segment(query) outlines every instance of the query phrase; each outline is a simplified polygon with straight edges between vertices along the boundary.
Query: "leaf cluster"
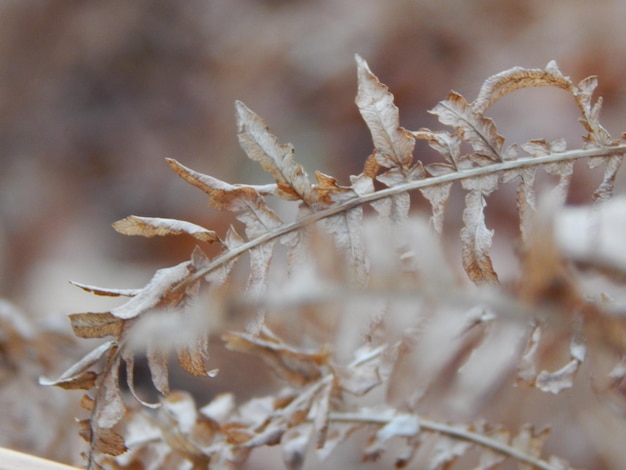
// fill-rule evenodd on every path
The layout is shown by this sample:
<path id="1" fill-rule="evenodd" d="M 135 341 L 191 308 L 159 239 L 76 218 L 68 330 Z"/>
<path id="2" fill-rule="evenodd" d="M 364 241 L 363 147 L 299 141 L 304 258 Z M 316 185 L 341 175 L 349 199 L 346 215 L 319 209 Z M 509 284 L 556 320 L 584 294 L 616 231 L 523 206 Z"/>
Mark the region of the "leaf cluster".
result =
<path id="1" fill-rule="evenodd" d="M 576 160 L 586 159 L 590 167 L 605 167 L 590 212 L 600 213 L 609 203 L 626 146 L 624 139 L 613 139 L 599 121 L 601 100 L 592 100 L 597 81 L 592 77 L 575 84 L 552 62 L 544 69 L 513 68 L 488 78 L 472 103 L 454 91 L 430 111 L 448 130 L 404 129 L 390 92 L 357 55 L 358 92 L 355 102 L 372 136 L 374 149 L 347 185 L 317 170 L 312 179 L 295 159 L 293 145 L 281 143 L 260 117 L 239 101 L 235 104 L 239 142 L 246 155 L 274 179 L 272 184 L 232 184 L 191 169 L 170 158 L 166 162 L 183 180 L 207 194 L 209 207 L 234 214 L 237 221 L 223 234 L 182 220 L 131 216 L 112 224 L 120 233 L 147 237 L 186 234 L 200 242 L 187 261 L 158 271 L 142 289 L 106 289 L 75 283 L 93 294 L 128 298 L 112 311 L 70 314 L 72 329 L 79 338 L 108 338 L 49 385 L 86 391 L 82 404 L 89 416 L 80 422 L 80 433 L 89 444 L 88 467 L 125 468 L 237 468 L 256 447 L 280 445 L 286 466 L 301 469 L 307 461 L 323 461 L 352 434 L 365 435 L 360 457 L 367 462 L 388 458 L 389 465 L 439 469 L 460 462 L 485 470 L 511 460 L 533 468 L 568 469 L 570 464 L 542 450 L 550 432 L 523 420 L 515 431 L 479 418 L 477 410 L 488 410 L 489 397 L 515 387 L 556 395 L 572 388 L 590 349 L 617 362 L 604 391 L 614 393 L 623 381 L 624 329 L 616 307 L 584 295 L 575 262 L 601 269 L 606 263 L 558 232 L 568 223 L 582 224 L 563 210 Z M 221 395 L 199 408 L 187 392 L 170 392 L 168 354 L 173 349 L 183 370 L 200 377 L 215 375 L 208 352 L 210 318 L 242 310 L 251 322 L 247 331 L 221 332 L 225 348 L 260 358 L 285 384 L 275 394 L 239 403 L 233 394 Z M 543 86 L 566 90 L 576 103 L 584 131 L 581 148 L 568 150 L 565 141 L 532 140 L 520 146 L 507 144 L 486 112 L 492 104 L 518 89 Z M 516 211 L 519 217 L 518 276 L 504 283 L 492 263 L 493 230 L 488 227 L 485 212 L 487 201 L 506 183 L 517 185 Z M 444 220 L 453 185 L 458 185 L 465 195 L 460 236 L 460 259 L 468 284 L 454 272 L 443 244 Z M 145 353 L 152 383 L 162 397 L 156 404 L 141 399 L 133 384 L 135 355 Z M 432 206 L 429 223 L 410 215 L 411 192 L 419 192 Z M 535 180 L 540 169 L 557 180 L 540 208 Z M 298 206 L 294 220 L 285 222 L 270 204 L 273 197 Z M 413 157 L 417 141 L 424 141 L 439 155 L 439 161 L 426 164 Z M 248 257 L 248 277 L 244 287 L 233 281 L 233 269 Z M 298 334 L 279 334 L 285 315 L 304 325 Z M 163 342 L 153 337 L 155 322 L 171 329 Z M 217 243 L 221 253 L 210 258 L 200 245 Z M 618 263 L 611 268 L 611 280 L 626 272 L 626 263 Z M 123 366 L 132 404 L 119 387 Z M 565 364 L 555 364 L 553 350 L 565 351 Z M 616 233 L 609 222 L 601 236 Z"/>

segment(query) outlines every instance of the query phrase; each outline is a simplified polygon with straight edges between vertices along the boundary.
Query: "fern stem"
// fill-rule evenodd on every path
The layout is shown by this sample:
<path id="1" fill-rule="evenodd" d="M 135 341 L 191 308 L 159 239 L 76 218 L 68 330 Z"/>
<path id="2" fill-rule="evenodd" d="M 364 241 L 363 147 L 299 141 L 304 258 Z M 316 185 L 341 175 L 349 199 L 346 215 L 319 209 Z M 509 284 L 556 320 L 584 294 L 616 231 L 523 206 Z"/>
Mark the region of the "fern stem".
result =
<path id="1" fill-rule="evenodd" d="M 453 438 L 462 440 L 488 448 L 505 456 L 530 465 L 541 470 L 559 470 L 547 461 L 536 458 L 521 451 L 509 445 L 479 433 L 470 431 L 461 427 L 426 419 L 420 417 L 419 422 L 420 429 L 449 436 Z M 343 422 L 352 422 L 385 425 L 390 421 L 389 417 L 381 416 L 380 417 L 356 413 L 342 412 L 331 412 L 329 417 L 330 421 Z"/>
<path id="2" fill-rule="evenodd" d="M 181 288 L 200 279 L 218 267 L 236 258 L 252 249 L 309 225 L 362 205 L 410 191 L 498 173 L 518 169 L 592 157 L 603 157 L 621 154 L 626 154 L 626 143 L 614 146 L 590 149 L 579 149 L 537 157 L 525 157 L 484 166 L 462 170 L 434 177 L 416 180 L 380 190 L 366 195 L 355 197 L 335 206 L 311 214 L 296 221 L 282 226 L 249 241 L 217 257 L 208 265 L 180 283 L 175 289 Z"/>

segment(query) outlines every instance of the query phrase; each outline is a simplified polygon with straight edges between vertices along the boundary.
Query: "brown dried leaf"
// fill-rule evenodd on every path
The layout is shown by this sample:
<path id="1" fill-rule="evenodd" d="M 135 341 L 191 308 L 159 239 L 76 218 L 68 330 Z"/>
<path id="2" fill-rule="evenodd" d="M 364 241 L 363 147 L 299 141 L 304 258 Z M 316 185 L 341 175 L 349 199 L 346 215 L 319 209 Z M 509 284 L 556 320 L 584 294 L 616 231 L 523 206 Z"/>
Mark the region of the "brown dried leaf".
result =
<path id="1" fill-rule="evenodd" d="M 265 335 L 257 337 L 243 333 L 227 333 L 222 336 L 227 349 L 234 351 L 255 355 L 268 364 L 273 371 L 286 380 L 298 386 L 302 386 L 317 380 L 321 377 L 320 367 L 328 362 L 328 351 L 308 353 L 296 350 L 283 343 L 274 337 L 269 337 Z"/>
<path id="2" fill-rule="evenodd" d="M 121 354 L 124 361 L 126 365 L 126 382 L 129 390 L 131 394 L 139 403 L 148 408 L 158 408 L 160 405 L 160 403 L 152 404 L 154 403 L 149 403 L 140 398 L 136 391 L 134 384 L 134 357 L 133 352 L 128 349 L 130 348 L 123 348 Z"/>
<path id="3" fill-rule="evenodd" d="M 446 131 L 432 131 L 426 127 L 412 133 L 417 138 L 427 140 L 428 145 L 439 153 L 446 160 L 447 164 L 440 164 L 445 166 L 448 172 L 458 169 L 458 165 L 461 157 L 461 149 L 462 139 L 456 134 L 451 134 Z M 432 164 L 426 167 L 427 171 L 434 176 L 442 174 L 441 170 L 434 173 L 429 170 L 433 168 Z"/>
<path id="4" fill-rule="evenodd" d="M 196 172 L 184 166 L 172 159 L 168 159 L 168 163 L 181 177 L 191 184 L 201 189 L 210 196 L 209 205 L 217 209 L 238 213 L 238 219 L 246 225 L 246 233 L 249 238 L 255 238 L 269 231 L 282 225 L 282 221 L 265 203 L 263 195 L 272 194 L 277 194 L 276 185 L 256 186 L 252 185 L 230 184 L 213 177 Z M 233 248 L 226 239 L 223 243 L 229 248 Z"/>
<path id="5" fill-rule="evenodd" d="M 96 438 L 92 444 L 93 448 L 97 453 L 115 456 L 121 455 L 128 450 L 125 444 L 124 438 L 119 434 L 111 429 L 103 428 L 99 428 L 97 431 Z"/>
<path id="6" fill-rule="evenodd" d="M 541 325 L 537 324 L 533 327 L 530 335 L 518 366 L 517 379 L 516 383 L 519 384 L 534 385 L 537 373 L 535 362 L 535 357 L 538 351 L 542 332 Z"/>
<path id="7" fill-rule="evenodd" d="M 200 335 L 190 341 L 187 347 L 177 348 L 177 354 L 179 363 L 184 370 L 193 375 L 198 376 L 206 376 L 208 371 L 206 364 L 209 355 L 208 352 L 208 336 L 204 335 Z"/>
<path id="8" fill-rule="evenodd" d="M 593 192 L 593 200 L 600 202 L 606 201 L 612 197 L 614 189 L 615 178 L 624 158 L 624 155 L 615 155 L 608 158 L 603 158 L 602 161 L 605 165 L 605 171 L 603 176 L 603 180 L 597 189 Z M 589 159 L 590 163 L 594 159 Z"/>
<path id="9" fill-rule="evenodd" d="M 152 381 L 156 389 L 163 395 L 168 395 L 170 391 L 168 375 L 168 359 L 167 354 L 160 349 L 157 345 L 149 344 L 147 351 L 147 359 Z"/>
<path id="10" fill-rule="evenodd" d="M 544 70 L 538 69 L 527 69 L 520 67 L 515 67 L 492 76 L 487 79 L 482 86 L 478 96 L 472 104 L 473 109 L 478 113 L 482 113 L 500 98 L 514 91 L 524 88 L 546 86 L 554 86 L 572 92 L 573 90 L 573 85 L 570 79 L 562 74 L 558 68 L 556 62 L 550 61 Z"/>
<path id="11" fill-rule="evenodd" d="M 166 218 L 144 217 L 131 215 L 112 224 L 113 228 L 119 233 L 127 235 L 137 235 L 147 237 L 187 234 L 199 240 L 211 243 L 220 240 L 215 232 L 192 223 L 180 220 Z"/>
<path id="12" fill-rule="evenodd" d="M 157 270 L 153 277 L 144 288 L 126 303 L 112 310 L 110 313 L 114 316 L 121 319 L 128 319 L 136 317 L 153 308 L 159 306 L 177 305 L 185 296 L 185 291 L 181 289 L 179 292 L 172 292 L 172 289 L 195 272 L 194 268 L 188 260 L 175 266 Z"/>
<path id="13" fill-rule="evenodd" d="M 107 336 L 113 336 L 118 340 L 125 322 L 108 312 L 102 313 L 82 313 L 70 314 L 69 317 L 74 334 L 79 337 L 84 338 L 101 338 Z"/>
<path id="14" fill-rule="evenodd" d="M 489 254 L 492 241 L 493 231 L 486 228 L 483 210 L 486 205 L 484 197 L 490 194 L 497 188 L 498 180 L 498 175 L 489 175 L 469 180 L 463 180 L 462 185 L 468 192 L 465 199 L 466 205 L 463 215 L 464 226 L 461 231 L 463 265 L 470 279 L 476 284 L 487 283 L 498 283 L 498 277 L 494 270 Z"/>
<path id="15" fill-rule="evenodd" d="M 430 202 L 432 209 L 432 215 L 430 219 L 430 223 L 437 234 L 442 234 L 445 211 L 450 194 L 452 183 L 448 183 L 446 184 L 442 184 L 421 188 L 420 191 L 425 198 Z"/>
<path id="16" fill-rule="evenodd" d="M 493 120 L 485 117 L 474 109 L 461 95 L 455 92 L 451 92 L 447 100 L 439 102 L 429 113 L 437 115 L 441 123 L 454 127 L 461 138 L 470 144 L 477 154 L 471 157 L 471 161 L 479 166 L 487 163 L 500 162 L 514 157 L 512 150 L 503 150 L 504 138 L 498 134 Z M 477 156 L 485 159 L 484 164 Z"/>
<path id="17" fill-rule="evenodd" d="M 263 169 L 272 175 L 278 187 L 275 195 L 290 200 L 301 200 L 310 206 L 315 200 L 311 184 L 303 167 L 295 162 L 293 158 L 294 150 L 291 144 L 281 145 L 278 140 L 269 130 L 267 125 L 264 121 L 241 102 L 237 101 L 235 105 L 238 124 L 238 135 L 239 143 L 250 159 L 259 163 Z"/>
<path id="18" fill-rule="evenodd" d="M 142 290 L 140 289 L 122 289 L 102 288 L 84 284 L 73 281 L 69 282 L 74 285 L 87 292 L 102 296 L 110 296 L 115 297 L 120 296 L 133 297 Z"/>
<path id="19" fill-rule="evenodd" d="M 94 385 L 97 374 L 89 369 L 100 361 L 113 347 L 116 347 L 116 342 L 112 340 L 99 346 L 90 352 L 73 365 L 56 380 L 51 380 L 43 378 L 38 379 L 41 385 L 48 386 L 52 385 L 67 389 L 91 389 Z"/>
<path id="20" fill-rule="evenodd" d="M 122 418 L 126 411 L 119 387 L 119 377 L 120 357 L 112 350 L 105 366 L 106 373 L 102 375 L 103 379 L 98 385 L 95 400 L 95 407 L 91 422 L 99 429 L 104 428 L 112 428 Z"/>
<path id="21" fill-rule="evenodd" d="M 333 367 L 337 381 L 337 386 L 347 392 L 356 396 L 362 396 L 375 387 L 381 384 L 381 378 L 379 372 L 380 360 L 373 360 L 364 362 L 355 366 L 351 365 L 342 367 L 336 365 Z"/>
<path id="22" fill-rule="evenodd" d="M 582 116 L 579 120 L 588 132 L 583 138 L 585 144 L 585 148 L 594 148 L 615 145 L 617 142 L 613 140 L 608 132 L 599 122 L 599 116 L 602 104 L 602 97 L 598 98 L 595 104 L 592 104 L 592 96 L 594 91 L 597 86 L 597 81 L 596 77 L 588 77 L 580 82 L 573 92 L 575 98 L 581 112 Z"/>
<path id="23" fill-rule="evenodd" d="M 362 207 L 358 207 L 353 209 L 345 211 L 335 216 L 330 217 L 325 220 L 325 227 L 327 231 L 333 235 L 338 247 L 346 252 L 350 266 L 350 270 L 357 285 L 363 285 L 366 281 L 369 270 L 369 263 L 365 251 L 362 233 L 363 211 Z"/>
<path id="24" fill-rule="evenodd" d="M 415 142 L 414 136 L 399 125 L 399 114 L 398 109 L 393 102 L 393 96 L 371 71 L 365 60 L 356 54 L 358 82 L 358 93 L 355 101 L 359 110 L 371 133 L 376 151 L 375 155 L 378 163 L 388 168 L 398 167 L 405 169 L 409 167 L 412 161 Z"/>

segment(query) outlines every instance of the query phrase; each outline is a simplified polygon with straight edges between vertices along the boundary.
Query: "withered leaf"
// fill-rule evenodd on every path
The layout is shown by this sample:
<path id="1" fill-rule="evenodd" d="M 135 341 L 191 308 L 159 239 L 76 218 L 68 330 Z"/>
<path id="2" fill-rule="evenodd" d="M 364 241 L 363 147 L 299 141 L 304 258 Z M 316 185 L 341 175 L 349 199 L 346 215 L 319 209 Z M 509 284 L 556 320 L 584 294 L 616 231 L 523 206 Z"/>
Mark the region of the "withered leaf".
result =
<path id="1" fill-rule="evenodd" d="M 144 406 L 148 408 L 158 408 L 160 405 L 160 403 L 152 404 L 154 403 L 149 403 L 144 400 L 140 398 L 136 391 L 134 383 L 134 352 L 127 348 L 123 348 L 121 354 L 124 361 L 126 365 L 126 381 L 129 390 L 132 396 L 140 403 Z"/>
<path id="2" fill-rule="evenodd" d="M 256 355 L 269 365 L 273 371 L 286 380 L 297 385 L 301 386 L 319 379 L 321 375 L 320 367 L 328 361 L 328 352 L 302 352 L 290 347 L 274 338 L 258 337 L 243 333 L 227 333 L 222 336 L 227 349 L 239 352 Z"/>
<path id="3" fill-rule="evenodd" d="M 399 112 L 393 101 L 393 96 L 371 71 L 365 60 L 356 54 L 358 82 L 358 93 L 355 101 L 360 112 L 370 131 L 376 150 L 375 156 L 378 163 L 388 168 L 398 167 L 408 168 L 412 162 L 415 139 L 413 135 L 399 125 Z"/>
<path id="4" fill-rule="evenodd" d="M 157 306 L 175 304 L 184 298 L 184 292 L 171 292 L 172 288 L 176 286 L 188 277 L 194 272 L 191 262 L 185 261 L 175 266 L 157 270 L 153 277 L 144 288 L 126 303 L 112 310 L 110 313 L 114 316 L 121 319 L 128 319 L 133 318 Z"/>
<path id="5" fill-rule="evenodd" d="M 38 380 L 40 384 L 46 386 L 53 385 L 68 389 L 91 389 L 94 385 L 97 374 L 89 369 L 100 361 L 111 349 L 116 346 L 116 342 L 112 340 L 104 343 L 90 352 L 64 372 L 57 380 L 50 380 L 42 377 Z"/>
<path id="6" fill-rule="evenodd" d="M 97 431 L 96 437 L 93 443 L 94 450 L 102 454 L 117 456 L 123 454 L 128 450 L 125 444 L 124 438 L 119 433 L 107 428 L 99 428 Z"/>
<path id="7" fill-rule="evenodd" d="M 532 87 L 547 86 L 554 86 L 571 92 L 573 89 L 573 85 L 570 79 L 562 74 L 558 68 L 556 62 L 552 61 L 547 65 L 545 70 L 537 69 L 527 69 L 520 67 L 514 67 L 508 70 L 501 72 L 490 77 L 485 81 L 476 100 L 471 104 L 476 112 L 482 113 L 496 101 L 502 97 L 510 93 L 520 89 Z"/>
<path id="8" fill-rule="evenodd" d="M 92 420 L 98 428 L 112 428 L 123 416 L 126 411 L 126 407 L 121 396 L 119 384 L 119 369 L 121 357 L 118 355 L 113 355 L 114 357 L 108 359 L 105 368 L 107 373 L 103 375 L 103 380 L 98 385 L 95 398 L 95 407 Z"/>
<path id="9" fill-rule="evenodd" d="M 192 223 L 175 219 L 148 217 L 144 217 L 131 215 L 112 224 L 113 228 L 120 233 L 127 235 L 136 235 L 148 237 L 187 234 L 199 240 L 211 243 L 219 240 L 217 234 L 213 231 Z"/>
<path id="10" fill-rule="evenodd" d="M 503 161 L 513 157 L 512 150 L 503 150 L 504 138 L 498 134 L 493 120 L 484 116 L 478 112 L 467 102 L 463 96 L 455 92 L 451 92 L 446 100 L 439 103 L 429 112 L 438 116 L 440 123 L 455 127 L 461 138 L 470 144 L 478 156 L 486 159 L 486 163 Z M 473 158 L 471 162 L 480 162 L 479 158 Z"/>
<path id="11" fill-rule="evenodd" d="M 491 261 L 489 254 L 492 242 L 493 231 L 486 228 L 484 213 L 484 208 L 486 204 L 484 197 L 490 194 L 496 189 L 498 181 L 497 174 L 463 181 L 462 185 L 468 192 L 466 196 L 466 207 L 463 213 L 463 220 L 465 224 L 461 231 L 463 265 L 470 279 L 477 284 L 486 283 L 498 283 L 498 278 Z"/>
<path id="12" fill-rule="evenodd" d="M 235 105 L 238 124 L 238 135 L 239 143 L 250 159 L 259 163 L 263 169 L 271 174 L 278 186 L 276 195 L 291 200 L 301 200 L 308 204 L 315 203 L 311 184 L 303 167 L 295 162 L 293 158 L 294 150 L 291 144 L 280 144 L 277 138 L 272 134 L 264 121 L 241 102 L 237 101 Z"/>
<path id="13" fill-rule="evenodd" d="M 189 373 L 196 376 L 206 376 L 208 372 L 206 365 L 206 362 L 208 358 L 208 337 L 205 335 L 200 335 L 189 342 L 190 344 L 186 347 L 177 348 L 178 361 L 182 368 Z"/>
<path id="14" fill-rule="evenodd" d="M 163 395 L 168 395 L 170 390 L 169 386 L 168 371 L 168 359 L 167 354 L 160 349 L 158 345 L 150 344 L 149 343 L 147 351 L 147 359 L 152 381 L 156 389 Z"/>
<path id="15" fill-rule="evenodd" d="M 125 289 L 103 288 L 80 283 L 73 281 L 69 282 L 74 285 L 87 292 L 102 296 L 108 296 L 117 297 L 119 296 L 132 297 L 141 291 L 141 289 Z"/>
<path id="16" fill-rule="evenodd" d="M 69 315 L 72 328 L 75 335 L 84 338 L 101 338 L 107 336 L 112 336 L 118 339 L 121 333 L 124 321 L 107 312 L 101 313 L 78 313 Z"/>

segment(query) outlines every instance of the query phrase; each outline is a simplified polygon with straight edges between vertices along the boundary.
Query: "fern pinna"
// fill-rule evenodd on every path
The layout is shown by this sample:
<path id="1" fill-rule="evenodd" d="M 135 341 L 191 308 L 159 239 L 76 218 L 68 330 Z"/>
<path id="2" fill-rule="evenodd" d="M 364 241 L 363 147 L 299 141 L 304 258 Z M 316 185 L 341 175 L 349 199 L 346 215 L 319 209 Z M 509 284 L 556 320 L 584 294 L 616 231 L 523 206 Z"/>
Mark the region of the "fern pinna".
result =
<path id="1" fill-rule="evenodd" d="M 373 138 L 374 150 L 347 186 L 319 171 L 312 180 L 295 158 L 293 145 L 280 143 L 262 119 L 241 102 L 235 103 L 239 142 L 246 154 L 274 178 L 272 185 L 232 184 L 190 169 L 172 158 L 166 161 L 181 178 L 209 195 L 209 207 L 234 213 L 240 224 L 222 234 L 183 220 L 131 216 L 112 224 L 121 234 L 151 236 L 186 234 L 200 241 L 189 260 L 158 271 L 142 289 L 106 289 L 75 283 L 78 287 L 98 295 L 129 297 L 126 302 L 108 312 L 71 314 L 73 333 L 82 338 L 109 338 L 59 377 L 42 383 L 87 391 L 81 404 L 89 416 L 80 422 L 80 433 L 89 444 L 88 468 L 237 468 L 260 446 L 279 446 L 287 468 L 310 468 L 324 461 L 347 469 L 346 452 L 332 452 L 344 445 L 372 465 L 420 468 L 494 468 L 516 461 L 525 468 L 568 469 L 568 452 L 584 466 L 588 461 L 566 445 L 567 433 L 545 413 L 557 395 L 567 390 L 574 405 L 589 393 L 596 394 L 597 419 L 586 415 L 588 433 L 605 424 L 605 396 L 621 396 L 626 369 L 619 361 L 625 350 L 620 306 L 604 296 L 591 297 L 580 288 L 580 264 L 620 280 L 626 265 L 609 257 L 577 256 L 576 240 L 558 234 L 564 224 L 579 221 L 563 208 L 576 160 L 586 159 L 590 167 L 604 165 L 604 175 L 586 215 L 618 208 L 610 200 L 626 141 L 612 138 L 599 122 L 600 100 L 592 101 L 596 78 L 588 78 L 576 85 L 552 62 L 543 70 L 516 67 L 488 78 L 473 103 L 454 91 L 430 111 L 451 130 L 408 130 L 400 126 L 392 95 L 357 55 L 358 85 L 356 104 Z M 237 311 L 250 315 L 246 331 L 221 332 L 226 349 L 259 356 L 285 386 L 273 394 L 238 403 L 234 394 L 222 394 L 198 408 L 188 392 L 169 390 L 168 355 L 175 349 L 181 368 L 196 376 L 215 375 L 208 352 L 211 318 Z M 515 90 L 539 86 L 558 87 L 574 98 L 585 133 L 581 148 L 567 150 L 565 141 L 533 140 L 520 146 L 508 145 L 485 113 L 492 104 Z M 485 219 L 486 202 L 504 182 L 516 184 L 520 235 L 514 242 L 519 268 L 515 279 L 500 280 L 491 258 L 493 234 Z M 447 204 L 455 183 L 466 193 L 459 240 L 462 264 L 470 284 L 455 272 L 443 230 Z M 155 389 L 163 396 L 156 404 L 140 399 L 132 381 L 135 355 L 145 355 Z M 619 364 L 603 378 L 576 378 L 582 364 Z M 411 193 L 417 191 L 432 205 L 429 222 L 410 212 Z M 298 205 L 294 220 L 285 222 L 270 205 L 269 196 Z M 440 161 L 426 164 L 414 159 L 414 146 L 422 139 L 440 155 Z M 537 170 L 557 177 L 544 203 L 537 202 Z M 249 257 L 248 283 L 240 288 L 232 272 L 243 256 Z M 173 332 L 167 341 L 153 341 L 149 333 L 160 326 Z M 588 456 L 603 454 L 597 442 L 590 438 L 582 444 Z M 201 248 L 205 244 L 219 244 L 222 252 L 210 259 Z M 119 370 L 124 365 L 128 392 L 121 392 Z M 623 429 L 622 419 L 613 418 L 610 425 Z M 550 453 L 542 449 L 550 436 Z M 299 328 L 282 328 L 290 322 Z"/>

